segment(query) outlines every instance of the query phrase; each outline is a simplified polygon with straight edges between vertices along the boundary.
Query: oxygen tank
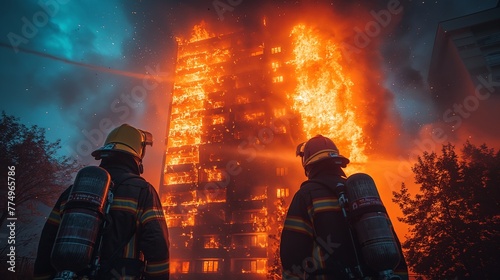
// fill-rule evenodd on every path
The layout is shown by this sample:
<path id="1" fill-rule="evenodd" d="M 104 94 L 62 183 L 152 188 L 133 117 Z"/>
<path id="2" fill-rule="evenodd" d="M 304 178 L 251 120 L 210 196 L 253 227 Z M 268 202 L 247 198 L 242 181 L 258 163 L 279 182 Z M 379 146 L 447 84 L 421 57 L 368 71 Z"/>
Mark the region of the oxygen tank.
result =
<path id="1" fill-rule="evenodd" d="M 346 182 L 346 193 L 349 204 L 350 219 L 361 248 L 361 254 L 366 265 L 375 271 L 378 271 L 382 279 L 391 279 L 391 277 L 400 278 L 392 275 L 392 271 L 399 263 L 401 258 L 390 220 L 381 200 L 373 179 L 368 174 L 360 173 L 349 176 Z"/>
<path id="2" fill-rule="evenodd" d="M 59 273 L 78 272 L 88 268 L 92 261 L 95 246 L 103 223 L 106 210 L 106 203 L 110 186 L 111 178 L 107 171 L 102 168 L 95 166 L 90 166 L 81 169 L 76 176 L 75 181 L 72 187 L 67 201 L 62 210 L 62 217 L 52 250 L 51 257 L 52 264 Z"/>

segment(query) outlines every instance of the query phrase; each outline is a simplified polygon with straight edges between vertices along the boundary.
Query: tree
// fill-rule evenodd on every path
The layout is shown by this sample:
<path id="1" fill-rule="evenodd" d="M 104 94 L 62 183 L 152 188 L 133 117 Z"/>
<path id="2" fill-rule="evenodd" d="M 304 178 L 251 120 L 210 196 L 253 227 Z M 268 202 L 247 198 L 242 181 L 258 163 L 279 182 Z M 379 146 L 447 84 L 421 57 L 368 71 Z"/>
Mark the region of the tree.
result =
<path id="1" fill-rule="evenodd" d="M 393 201 L 397 203 L 403 212 L 403 217 L 398 219 L 410 226 L 406 241 L 402 244 L 410 267 L 417 273 L 426 275 L 431 279 L 497 279 L 500 274 L 499 241 L 499 221 L 500 151 L 495 152 L 484 144 L 478 147 L 468 142 L 463 146 L 461 159 L 455 152 L 455 148 L 451 143 L 443 146 L 440 154 L 424 152 L 412 169 L 415 175 L 416 184 L 420 184 L 420 192 L 412 197 L 403 182 L 400 192 L 394 192 Z"/>
<path id="2" fill-rule="evenodd" d="M 269 280 L 282 280 L 282 271 L 280 255 L 280 239 L 283 228 L 283 225 L 286 218 L 287 209 L 284 197 L 279 197 L 274 203 L 276 209 L 273 213 L 273 217 L 275 218 L 276 234 L 269 235 L 269 245 L 271 249 L 270 251 L 274 253 L 270 260 L 271 261 L 268 265 L 267 278 Z"/>
<path id="3" fill-rule="evenodd" d="M 60 139 L 54 142 L 50 142 L 46 139 L 44 129 L 37 126 L 28 127 L 20 123 L 18 118 L 8 115 L 3 111 L 0 120 L 0 161 L 2 164 L 2 178 L 6 178 L 0 182 L 0 195 L 3 198 L 0 203 L 1 214 L 0 219 L 0 226 L 5 221 L 9 214 L 7 205 L 8 201 L 8 195 L 7 178 L 9 167 L 15 167 L 13 178 L 15 182 L 15 189 L 12 197 L 16 211 L 20 210 L 22 206 L 28 202 L 36 200 L 43 202 L 50 206 L 54 204 L 57 198 L 64 188 L 68 187 L 73 174 L 77 169 L 76 163 L 67 157 L 58 156 L 57 153 L 60 148 Z"/>

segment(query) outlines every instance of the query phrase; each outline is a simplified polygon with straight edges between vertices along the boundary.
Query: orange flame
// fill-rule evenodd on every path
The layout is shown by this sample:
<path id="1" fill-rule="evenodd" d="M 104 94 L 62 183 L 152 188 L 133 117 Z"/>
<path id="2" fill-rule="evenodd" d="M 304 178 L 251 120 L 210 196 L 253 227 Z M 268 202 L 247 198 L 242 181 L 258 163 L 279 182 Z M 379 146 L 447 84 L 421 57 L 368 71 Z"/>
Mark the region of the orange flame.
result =
<path id="1" fill-rule="evenodd" d="M 356 118 L 356 108 L 352 90 L 354 83 L 350 78 L 347 72 L 342 66 L 342 52 L 331 39 L 324 38 L 317 32 L 315 33 L 313 29 L 301 24 L 294 27 L 291 33 L 293 41 L 293 49 L 294 59 L 289 62 L 295 69 L 297 85 L 294 93 L 287 97 L 293 101 L 293 107 L 301 116 L 306 137 L 311 138 L 318 133 L 331 138 L 342 148 L 347 148 L 347 154 L 352 162 L 359 163 L 368 161 L 364 152 L 363 131 Z"/>
<path id="2" fill-rule="evenodd" d="M 174 85 L 171 114 L 169 136 L 167 145 L 166 166 L 182 164 L 195 164 L 199 163 L 199 145 L 203 144 L 202 135 L 203 118 L 204 112 L 207 108 L 216 108 L 224 105 L 220 103 L 207 103 L 207 92 L 217 81 L 210 79 L 216 74 L 218 69 L 211 68 L 210 65 L 215 65 L 218 63 L 226 61 L 230 58 L 229 50 L 211 50 L 191 48 L 191 43 L 207 39 L 213 37 L 205 28 L 205 23 L 203 22 L 194 26 L 191 39 L 186 41 L 179 38 L 177 40 L 179 45 L 176 72 L 177 77 Z M 165 184 L 177 184 L 194 183 L 197 179 L 197 174 L 185 173 L 167 173 L 165 177 Z M 213 119 L 213 123 L 222 122 L 223 118 Z"/>

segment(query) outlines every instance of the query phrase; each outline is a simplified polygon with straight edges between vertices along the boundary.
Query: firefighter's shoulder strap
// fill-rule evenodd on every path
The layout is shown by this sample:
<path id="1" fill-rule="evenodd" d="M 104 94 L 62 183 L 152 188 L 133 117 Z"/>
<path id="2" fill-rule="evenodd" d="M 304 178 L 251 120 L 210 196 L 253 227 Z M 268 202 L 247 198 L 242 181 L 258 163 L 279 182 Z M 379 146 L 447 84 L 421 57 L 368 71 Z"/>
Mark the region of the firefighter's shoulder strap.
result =
<path id="1" fill-rule="evenodd" d="M 114 178 L 113 182 L 114 184 L 112 191 L 114 192 L 124 183 L 130 180 L 136 179 L 133 185 L 140 187 L 137 205 L 137 211 L 143 204 L 143 189 L 147 188 L 148 184 L 146 180 L 142 177 L 136 174 L 132 173 L 124 173 Z M 133 237 L 137 230 L 136 223 L 132 223 L 134 224 L 130 233 L 115 250 L 108 260 L 102 265 L 102 270 L 105 272 L 110 270 L 115 265 L 117 261 L 120 262 L 125 261 L 120 258 L 118 258 L 118 254 L 123 251 L 123 250 Z M 134 264 L 133 264 L 129 262 L 126 266 L 130 269 L 133 269 Z M 135 264 L 137 266 L 143 266 L 142 260 L 140 263 Z M 138 218 L 137 213 L 136 215 L 136 221 Z M 139 270 L 141 268 L 136 268 Z"/>
<path id="2" fill-rule="evenodd" d="M 346 212 L 346 201 L 344 197 L 345 186 L 347 179 L 343 177 L 340 177 L 333 180 L 329 180 L 328 183 L 322 180 L 316 179 L 309 179 L 305 181 L 300 185 L 302 186 L 308 183 L 316 183 L 332 191 L 335 197 L 339 199 L 339 203 L 342 209 L 343 215 L 346 221 L 350 237 L 351 244 L 355 257 L 357 265 L 353 268 L 343 267 L 343 265 L 339 263 L 335 265 L 338 265 L 344 268 L 341 270 L 348 279 L 353 279 L 356 277 L 363 277 L 363 273 L 360 265 L 358 249 L 354 240 L 353 231 L 349 218 Z M 338 266 L 333 269 L 328 269 L 321 271 L 319 271 L 315 274 L 321 274 L 330 272 L 334 271 L 338 271 Z"/>
<path id="3" fill-rule="evenodd" d="M 334 193 L 337 198 L 338 196 L 338 192 L 335 188 L 339 185 L 337 184 L 341 184 L 345 185 L 346 181 L 346 178 L 342 177 L 340 177 L 333 180 L 331 180 L 335 182 L 331 182 L 329 181 L 328 183 L 323 180 L 315 179 L 309 179 L 305 181 L 301 184 L 301 187 L 309 183 L 316 183 L 325 187 L 330 190 Z"/>

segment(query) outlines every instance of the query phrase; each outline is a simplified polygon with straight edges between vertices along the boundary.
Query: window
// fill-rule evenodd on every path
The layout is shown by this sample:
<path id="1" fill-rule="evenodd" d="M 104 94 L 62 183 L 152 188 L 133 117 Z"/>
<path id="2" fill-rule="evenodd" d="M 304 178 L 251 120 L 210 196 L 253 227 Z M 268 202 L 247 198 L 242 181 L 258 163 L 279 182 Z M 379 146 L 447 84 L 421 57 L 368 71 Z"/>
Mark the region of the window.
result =
<path id="1" fill-rule="evenodd" d="M 190 262 L 188 261 L 183 261 L 182 264 L 181 269 L 181 273 L 188 273 L 189 271 L 189 266 Z"/>
<path id="2" fill-rule="evenodd" d="M 273 62 L 271 63 L 271 67 L 274 73 L 275 72 L 276 72 L 279 67 L 281 66 L 279 62 Z"/>
<path id="3" fill-rule="evenodd" d="M 222 114 L 217 114 L 209 117 L 210 118 L 209 120 L 211 125 L 215 125 L 224 124 L 226 120 L 226 116 Z"/>
<path id="4" fill-rule="evenodd" d="M 264 210 L 260 209 L 258 210 L 244 210 L 236 211 L 232 213 L 232 223 L 238 224 L 251 223 L 263 223 L 265 222 L 267 213 Z"/>
<path id="5" fill-rule="evenodd" d="M 225 176 L 226 172 L 225 172 L 221 169 L 214 166 L 211 168 L 204 168 L 202 173 L 201 174 L 201 180 L 205 182 L 216 182 L 223 181 L 226 179 Z"/>
<path id="6" fill-rule="evenodd" d="M 164 184 L 166 185 L 179 184 L 185 184 L 192 183 L 197 181 L 197 176 L 196 172 L 177 172 L 173 173 L 169 173 L 165 174 L 164 179 Z"/>
<path id="7" fill-rule="evenodd" d="M 257 259 L 255 260 L 247 260 L 241 261 L 238 265 L 241 270 L 241 273 L 257 273 L 261 274 L 266 273 L 266 260 L 264 259 Z"/>
<path id="8" fill-rule="evenodd" d="M 277 77 L 273 77 L 273 83 L 282 83 L 283 81 L 283 76 L 275 76 Z"/>
<path id="9" fill-rule="evenodd" d="M 189 261 L 184 261 L 181 260 L 177 261 L 171 261 L 170 264 L 170 271 L 172 274 L 176 274 L 181 273 L 185 274 L 189 273 L 190 263 Z"/>
<path id="10" fill-rule="evenodd" d="M 289 195 L 289 189 L 287 188 L 278 188 L 277 191 L 277 198 L 281 198 L 288 197 Z"/>
<path id="11" fill-rule="evenodd" d="M 281 47 L 274 47 L 271 49 L 271 53 L 273 54 L 282 52 L 281 51 Z"/>
<path id="12" fill-rule="evenodd" d="M 287 111 L 286 113 L 286 108 L 275 108 L 274 111 L 273 109 L 274 117 L 279 118 L 286 115 Z"/>
<path id="13" fill-rule="evenodd" d="M 251 53 L 251 56 L 255 56 L 262 55 L 263 54 L 263 50 L 261 49 L 262 50 L 255 51 Z"/>
<path id="14" fill-rule="evenodd" d="M 288 174 L 288 168 L 278 167 L 276 169 L 276 176 L 281 177 L 282 177 Z"/>
<path id="15" fill-rule="evenodd" d="M 218 272 L 218 260 L 205 260 L 207 261 L 203 261 L 203 273 L 213 273 Z"/>
<path id="16" fill-rule="evenodd" d="M 173 214 L 167 215 L 166 220 L 168 228 L 169 227 L 177 227 L 194 226 L 194 215 L 193 213 L 190 213 L 186 214 Z"/>
<path id="17" fill-rule="evenodd" d="M 204 244 L 204 248 L 208 248 L 206 249 L 213 248 L 219 248 L 219 244 L 218 239 L 214 236 L 204 236 L 203 239 Z"/>
<path id="18" fill-rule="evenodd" d="M 266 248 L 267 246 L 267 242 L 266 235 L 264 234 L 259 234 L 257 235 L 252 235 L 251 238 L 251 246 L 254 247 L 259 247 Z"/>
<path id="19" fill-rule="evenodd" d="M 232 237 L 232 246 L 240 248 L 258 247 L 265 248 L 267 247 L 267 235 L 265 234 L 234 234 Z"/>

